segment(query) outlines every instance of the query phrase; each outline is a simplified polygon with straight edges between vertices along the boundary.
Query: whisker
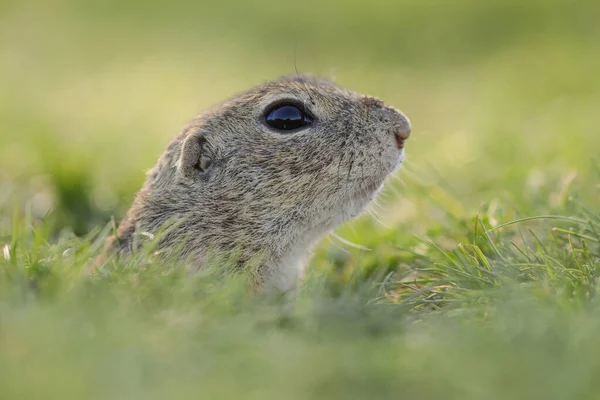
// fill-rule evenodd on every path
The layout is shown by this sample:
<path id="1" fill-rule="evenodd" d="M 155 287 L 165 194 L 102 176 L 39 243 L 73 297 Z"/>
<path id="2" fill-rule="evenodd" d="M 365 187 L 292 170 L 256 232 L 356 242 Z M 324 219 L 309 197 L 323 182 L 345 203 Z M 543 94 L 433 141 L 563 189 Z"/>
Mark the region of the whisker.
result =
<path id="1" fill-rule="evenodd" d="M 406 182 L 399 177 L 395 174 L 392 174 L 391 177 L 402 184 L 402 185 L 406 186 Z"/>
<path id="2" fill-rule="evenodd" d="M 398 190 L 395 186 L 391 185 L 388 185 L 388 188 L 397 196 L 395 197 L 400 197 L 402 196 L 402 192 Z"/>
<path id="3" fill-rule="evenodd" d="M 367 210 L 372 218 L 379 224 L 385 228 L 389 230 L 390 226 L 381 220 L 378 214 L 373 210 Z"/>
<path id="4" fill-rule="evenodd" d="M 333 237 L 333 233 L 330 233 L 326 238 L 330 243 L 338 249 L 342 251 L 347 254 L 351 253 L 347 250 L 347 249 L 342 246 L 332 238 Z"/>
<path id="5" fill-rule="evenodd" d="M 347 175 L 347 181 L 351 180 L 350 179 L 350 175 L 354 164 L 355 159 L 353 158 L 352 157 L 350 164 Z M 352 151 L 351 156 L 354 156 L 354 154 Z"/>
<path id="6" fill-rule="evenodd" d="M 338 165 L 337 172 L 338 178 L 340 178 L 340 170 L 341 164 L 344 159 L 345 154 L 345 150 L 347 142 L 347 138 L 345 136 L 344 138 L 341 147 L 341 151 L 342 155 L 340 158 Z M 339 182 L 338 180 L 338 184 L 339 186 Z"/>
<path id="7" fill-rule="evenodd" d="M 377 201 L 373 200 L 371 203 L 374 208 L 377 208 L 382 211 L 385 211 L 385 207 Z"/>
<path id="8" fill-rule="evenodd" d="M 332 232 L 330 235 L 338 240 L 342 243 L 350 247 L 351 247 L 366 251 L 371 251 L 371 249 L 367 247 L 363 246 L 357 244 L 347 240 Z"/>

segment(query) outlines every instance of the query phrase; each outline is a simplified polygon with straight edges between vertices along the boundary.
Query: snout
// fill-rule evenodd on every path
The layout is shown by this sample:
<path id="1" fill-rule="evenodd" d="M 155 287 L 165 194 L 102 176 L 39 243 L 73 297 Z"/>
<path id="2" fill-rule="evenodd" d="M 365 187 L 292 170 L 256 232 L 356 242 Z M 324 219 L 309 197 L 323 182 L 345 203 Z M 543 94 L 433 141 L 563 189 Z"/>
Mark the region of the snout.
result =
<path id="1" fill-rule="evenodd" d="M 405 142 L 409 137 L 411 132 L 411 124 L 408 118 L 400 111 L 390 106 L 385 105 L 385 103 L 379 99 L 369 96 L 364 96 L 363 103 L 370 108 L 372 113 L 379 116 L 381 122 L 394 138 L 397 149 L 403 149 Z"/>

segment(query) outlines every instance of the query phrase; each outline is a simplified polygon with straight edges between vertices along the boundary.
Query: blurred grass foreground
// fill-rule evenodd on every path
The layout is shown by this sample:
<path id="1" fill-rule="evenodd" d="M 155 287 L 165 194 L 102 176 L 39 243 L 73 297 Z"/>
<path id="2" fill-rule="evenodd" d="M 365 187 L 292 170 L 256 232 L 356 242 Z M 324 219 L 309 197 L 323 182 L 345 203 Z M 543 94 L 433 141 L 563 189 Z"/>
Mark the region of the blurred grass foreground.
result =
<path id="1" fill-rule="evenodd" d="M 597 300 L 600 259 L 600 127 L 600 1 L 404 1 L 271 2 L 266 0 L 205 2 L 30 0 L 0 1 L 0 387 L 0 399 L 306 398 L 323 399 L 411 398 L 422 399 L 592 399 L 600 398 L 600 309 Z M 194 115 L 240 90 L 293 71 L 295 65 L 301 71 L 323 76 L 353 89 L 378 96 L 404 111 L 413 121 L 413 135 L 407 146 L 408 163 L 382 194 L 382 205 L 335 233 L 372 251 L 349 248 L 333 237 L 325 240 L 312 257 L 309 277 L 293 305 L 265 295 L 252 296 L 238 279 L 223 277 L 217 268 L 188 279 L 178 265 L 160 265 L 143 255 L 92 274 L 90 267 L 114 218 L 119 222 L 149 169 L 172 136 Z"/>

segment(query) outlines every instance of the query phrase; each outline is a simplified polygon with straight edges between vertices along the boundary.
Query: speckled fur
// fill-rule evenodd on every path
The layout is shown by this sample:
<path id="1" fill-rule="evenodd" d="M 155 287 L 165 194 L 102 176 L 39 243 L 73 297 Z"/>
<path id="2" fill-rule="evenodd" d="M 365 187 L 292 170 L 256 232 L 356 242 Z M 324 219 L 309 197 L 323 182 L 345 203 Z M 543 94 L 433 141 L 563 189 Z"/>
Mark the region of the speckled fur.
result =
<path id="1" fill-rule="evenodd" d="M 183 132 L 174 138 L 153 169 L 149 171 L 146 181 L 117 231 L 117 237 L 108 238 L 105 254 L 132 251 L 135 231 L 154 233 L 168 221 L 178 221 L 177 226 L 163 237 L 160 246 L 167 250 L 185 239 L 185 257 L 191 256 L 200 265 L 210 251 L 228 252 L 238 248 L 240 260 L 258 260 L 254 284 L 258 287 L 267 286 L 285 291 L 291 289 L 302 276 L 307 255 L 311 247 L 324 235 L 341 223 L 359 214 L 381 188 L 383 180 L 401 164 L 404 152 L 398 148 L 394 134 L 399 132 L 407 138 L 411 125 L 404 115 L 375 98 L 362 95 L 340 87 L 328 81 L 303 75 L 294 75 L 265 83 L 222 103 L 195 118 Z M 280 133 L 267 126 L 264 119 L 266 111 L 271 105 L 282 100 L 294 100 L 303 104 L 314 117 L 314 124 L 293 133 Z"/>

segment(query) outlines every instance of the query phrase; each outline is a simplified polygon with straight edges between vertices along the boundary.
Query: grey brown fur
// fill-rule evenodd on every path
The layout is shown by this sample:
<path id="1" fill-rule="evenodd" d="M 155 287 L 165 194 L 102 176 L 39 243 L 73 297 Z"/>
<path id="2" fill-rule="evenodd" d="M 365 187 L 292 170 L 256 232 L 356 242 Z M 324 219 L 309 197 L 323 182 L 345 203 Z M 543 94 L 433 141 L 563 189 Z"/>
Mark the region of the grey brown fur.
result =
<path id="1" fill-rule="evenodd" d="M 135 232 L 155 233 L 168 221 L 178 222 L 162 239 L 160 246 L 167 250 L 184 240 L 185 256 L 192 257 L 199 266 L 211 250 L 225 253 L 238 249 L 241 260 L 259 260 L 254 283 L 258 288 L 266 285 L 285 291 L 293 287 L 303 273 L 306 257 L 311 247 L 324 235 L 341 223 L 359 214 L 380 189 L 384 179 L 400 165 L 404 156 L 403 143 L 410 133 L 410 123 L 402 113 L 377 99 L 342 88 L 328 81 L 303 75 L 294 75 L 265 83 L 230 99 L 196 117 L 183 132 L 173 139 L 150 173 L 117 232 L 107 243 L 106 254 L 132 252 Z M 276 132 L 265 123 L 265 112 L 273 103 L 291 100 L 302 103 L 314 116 L 314 124 L 292 133 Z"/>

